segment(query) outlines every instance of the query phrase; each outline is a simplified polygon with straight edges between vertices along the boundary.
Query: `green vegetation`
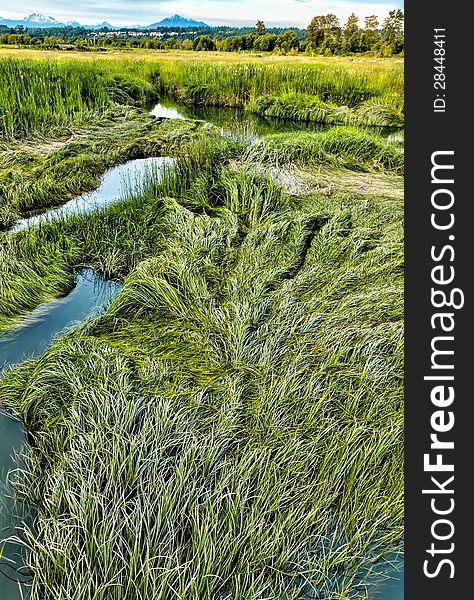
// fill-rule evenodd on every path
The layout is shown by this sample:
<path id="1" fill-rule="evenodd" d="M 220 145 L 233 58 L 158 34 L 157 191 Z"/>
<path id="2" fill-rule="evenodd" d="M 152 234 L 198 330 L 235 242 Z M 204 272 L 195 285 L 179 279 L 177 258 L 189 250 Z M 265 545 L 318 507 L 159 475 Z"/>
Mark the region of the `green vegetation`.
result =
<path id="1" fill-rule="evenodd" d="M 185 103 L 204 105 L 244 107 L 250 102 L 249 109 L 264 114 L 272 102 L 259 97 L 275 95 L 279 97 L 273 101 L 275 116 L 298 120 L 328 121 L 328 112 L 352 115 L 344 107 L 354 109 L 357 122 L 373 125 L 401 125 L 400 112 L 403 106 L 403 70 L 402 66 L 382 67 L 348 68 L 340 66 L 329 67 L 323 64 L 299 65 L 279 65 L 208 63 L 197 63 L 189 61 L 154 62 L 145 60 L 55 61 L 32 61 L 3 58 L 0 62 L 0 130 L 4 136 L 22 136 L 56 126 L 69 127 L 89 122 L 113 102 L 143 105 L 160 95 L 168 95 Z M 295 94 L 304 94 L 301 99 L 295 100 Z M 326 102 L 332 106 L 323 109 Z M 260 109 L 262 102 L 267 109 Z"/>
<path id="2" fill-rule="evenodd" d="M 250 156 L 276 165 L 288 163 L 316 164 L 344 168 L 356 171 L 379 170 L 386 170 L 403 175 L 404 167 L 404 154 L 402 150 L 392 143 L 376 136 L 358 130 L 354 128 L 338 127 L 323 133 L 309 133 L 301 132 L 294 134 L 275 134 L 267 136 L 263 140 L 252 147 L 250 151 Z"/>
<path id="3" fill-rule="evenodd" d="M 352 110 L 345 106 L 330 105 L 322 101 L 317 97 L 294 93 L 280 96 L 260 96 L 246 106 L 247 110 L 256 114 L 283 119 L 333 124 L 350 124 L 364 126 L 403 127 L 403 116 L 393 105 L 380 103 L 373 99 L 367 101 L 359 105 L 356 110 Z M 389 99 L 398 103 L 399 98 L 395 96 Z"/>
<path id="4" fill-rule="evenodd" d="M 400 109 L 403 105 L 403 65 L 375 66 L 364 65 L 361 69 L 356 66 L 352 69 L 341 66 L 329 66 L 325 64 L 281 65 L 256 64 L 252 63 L 240 64 L 213 63 L 181 61 L 159 62 L 157 83 L 160 87 L 159 91 L 184 102 L 207 105 L 244 107 L 248 102 L 265 95 L 304 94 L 338 106 L 356 107 L 365 102 L 379 98 Z"/>
<path id="5" fill-rule="evenodd" d="M 121 202 L 84 215 L 71 215 L 17 232 L 0 232 L 0 331 L 9 329 L 39 303 L 69 292 L 77 269 L 88 266 L 125 284 L 105 313 L 64 334 L 41 357 L 26 362 L 0 378 L 0 401 L 24 423 L 28 436 L 24 465 L 13 475 L 16 499 L 35 509 L 35 520 L 18 535 L 32 578 L 29 600 L 90 600 L 199 600 L 362 599 L 366 595 L 363 578 L 377 560 L 402 544 L 403 528 L 403 204 L 400 198 L 403 168 L 403 138 L 398 133 L 387 139 L 351 125 L 392 118 L 402 112 L 403 71 L 394 65 L 339 67 L 317 64 L 250 64 L 102 59 L 95 61 L 0 61 L 0 102 L 5 115 L 19 102 L 1 83 L 27 66 L 28 80 L 20 83 L 38 105 L 41 117 L 36 120 L 32 104 L 4 126 L 0 162 L 0 187 L 3 224 L 32 209 L 59 204 L 79 190 L 91 189 L 105 168 L 131 158 L 158 154 L 178 157 L 162 176 L 153 172 Z M 354 118 L 326 131 L 272 134 L 252 142 L 222 136 L 218 129 L 202 122 L 153 120 L 142 106 L 163 93 L 189 104 L 239 107 L 292 120 L 328 120 L 332 114 Z M 41 79 L 60 82 L 47 104 L 39 92 Z M 69 73 L 76 90 L 74 111 L 64 107 Z"/>
<path id="6" fill-rule="evenodd" d="M 402 255 L 401 204 L 387 198 L 362 195 L 288 195 L 249 164 L 238 169 L 225 163 L 236 151 L 216 142 L 200 144 L 194 153 L 179 160 L 176 169 L 141 196 L 97 214 L 15 234 L 10 244 L 26 249 L 29 244 L 35 260 L 47 242 L 62 255 L 75 251 L 84 263 L 98 265 L 88 254 L 90 248 L 104 261 L 113 257 L 113 274 L 131 270 L 123 289 L 106 314 L 56 343 L 45 355 L 4 377 L 0 390 L 3 402 L 19 412 L 34 442 L 27 465 L 15 485 L 20 498 L 39 507 L 34 528 L 24 534 L 33 578 L 32 600 L 48 595 L 70 599 L 171 597 L 190 598 L 295 598 L 305 585 L 316 588 L 318 597 L 326 599 L 355 593 L 354 573 L 397 544 L 402 533 Z"/>
<path id="7" fill-rule="evenodd" d="M 67 61 L 62 62 L 42 60 L 36 61 L 2 58 L 0 63 L 0 133 L 4 136 L 24 136 L 39 131 L 49 131 L 51 127 L 65 127 L 86 122 L 96 113 L 104 111 L 112 100 L 122 101 L 128 104 L 135 102 L 142 105 L 156 98 L 156 94 L 149 81 L 152 70 L 151 65 L 144 61 L 138 62 L 130 61 L 103 63 Z"/>
<path id="8" fill-rule="evenodd" d="M 191 121 L 159 122 L 146 111 L 128 106 L 114 105 L 106 111 L 96 115 L 85 125 L 73 131 L 68 129 L 66 137 L 60 128 L 57 133 L 63 133 L 63 138 L 52 142 L 43 142 L 16 144 L 0 155 L 0 229 L 6 228 L 21 216 L 31 212 L 59 205 L 77 195 L 96 189 L 101 175 L 109 168 L 132 159 L 152 156 L 173 155 L 185 151 L 187 146 L 199 132 L 203 124 Z"/>

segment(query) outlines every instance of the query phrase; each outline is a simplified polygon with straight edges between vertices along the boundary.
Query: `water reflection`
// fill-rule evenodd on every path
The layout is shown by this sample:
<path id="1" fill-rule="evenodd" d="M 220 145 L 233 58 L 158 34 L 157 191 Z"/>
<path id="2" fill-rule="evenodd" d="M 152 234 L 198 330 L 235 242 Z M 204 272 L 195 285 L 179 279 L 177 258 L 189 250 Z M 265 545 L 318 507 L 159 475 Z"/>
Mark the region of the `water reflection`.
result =
<path id="1" fill-rule="evenodd" d="M 75 286 L 71 293 L 64 298 L 45 303 L 34 310 L 18 328 L 0 337 L 0 374 L 14 365 L 39 355 L 51 345 L 55 338 L 70 327 L 83 321 L 90 316 L 101 311 L 116 295 L 122 286 L 117 282 L 104 280 L 101 276 L 91 269 L 83 269 L 77 273 Z M 11 537 L 27 516 L 22 506 L 13 503 L 7 474 L 19 464 L 12 455 L 14 451 L 20 452 L 25 440 L 25 436 L 20 423 L 11 419 L 5 412 L 0 411 L 0 540 Z M 10 580 L 7 576 L 21 579 L 22 568 L 21 549 L 11 541 L 4 544 L 0 565 L 0 600 L 18 600 L 22 597 L 17 583 Z"/>
<path id="2" fill-rule="evenodd" d="M 257 115 L 246 111 L 240 108 L 201 106 L 188 105 L 179 103 L 168 98 L 164 98 L 150 110 L 150 114 L 160 118 L 191 119 L 202 120 L 214 125 L 227 133 L 238 134 L 242 131 L 260 137 L 276 133 L 304 131 L 316 132 L 327 131 L 335 126 L 330 124 L 299 121 L 291 121 Z M 384 127 L 366 127 L 365 130 L 387 137 L 391 135 L 403 136 L 403 132 L 400 128 Z"/>
<path id="3" fill-rule="evenodd" d="M 150 179 L 157 180 L 163 172 L 166 165 L 171 165 L 174 159 L 169 157 L 154 157 L 142 159 L 135 159 L 107 170 L 102 177 L 99 187 L 93 191 L 76 197 L 63 205 L 17 221 L 9 231 L 14 232 L 38 225 L 43 222 L 61 218 L 76 214 L 84 214 L 124 199 L 134 193 L 140 193 Z"/>

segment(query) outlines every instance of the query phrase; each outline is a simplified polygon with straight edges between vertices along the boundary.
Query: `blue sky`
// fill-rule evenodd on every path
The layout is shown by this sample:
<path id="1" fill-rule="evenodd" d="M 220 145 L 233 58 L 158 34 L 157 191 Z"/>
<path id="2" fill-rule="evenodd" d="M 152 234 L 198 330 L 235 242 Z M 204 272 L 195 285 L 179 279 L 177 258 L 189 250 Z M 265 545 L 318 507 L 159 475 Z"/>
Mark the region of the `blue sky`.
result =
<path id="1" fill-rule="evenodd" d="M 76 20 L 85 24 L 92 24 L 105 20 L 115 25 L 134 24 L 146 25 L 177 13 L 183 16 L 204 21 L 212 25 L 225 24 L 245 25 L 254 24 L 257 19 L 262 19 L 269 25 L 306 26 L 315 14 L 335 13 L 343 23 L 349 14 L 354 12 L 361 17 L 374 14 L 383 19 L 392 8 L 403 8 L 402 0 L 216 0 L 35 0 L 17 0 L 0 7 L 0 17 L 12 19 L 22 18 L 34 12 L 39 12 L 63 21 Z"/>

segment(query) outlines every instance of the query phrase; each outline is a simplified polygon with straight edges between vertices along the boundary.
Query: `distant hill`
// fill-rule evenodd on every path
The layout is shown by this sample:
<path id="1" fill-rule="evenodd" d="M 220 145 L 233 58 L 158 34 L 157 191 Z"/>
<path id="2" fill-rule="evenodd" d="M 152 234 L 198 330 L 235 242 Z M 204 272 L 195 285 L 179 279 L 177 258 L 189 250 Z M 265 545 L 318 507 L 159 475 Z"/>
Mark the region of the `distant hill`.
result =
<path id="1" fill-rule="evenodd" d="M 189 27 L 208 27 L 210 26 L 201 21 L 197 21 L 192 19 L 188 19 L 176 14 L 176 15 L 164 19 L 156 23 L 153 23 L 145 28 L 164 27 L 180 27 L 184 28 Z"/>

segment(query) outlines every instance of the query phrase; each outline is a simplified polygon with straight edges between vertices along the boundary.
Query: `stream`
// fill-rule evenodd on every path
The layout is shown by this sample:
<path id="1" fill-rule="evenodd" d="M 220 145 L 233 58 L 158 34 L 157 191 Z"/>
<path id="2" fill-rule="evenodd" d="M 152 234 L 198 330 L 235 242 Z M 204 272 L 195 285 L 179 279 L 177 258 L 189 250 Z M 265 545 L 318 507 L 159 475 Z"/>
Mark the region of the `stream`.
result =
<path id="1" fill-rule="evenodd" d="M 80 323 L 89 317 L 102 311 L 117 294 L 122 285 L 117 282 L 104 280 L 101 276 L 91 269 L 83 269 L 77 272 L 75 288 L 65 297 L 42 304 L 29 315 L 20 326 L 0 338 L 0 373 L 12 366 L 39 355 L 50 346 L 56 337 L 69 328 Z M 15 535 L 15 528 L 20 526 L 25 517 L 18 505 L 13 504 L 8 477 L 8 472 L 18 466 L 11 450 L 19 452 L 25 442 L 25 436 L 21 424 L 12 420 L 4 410 L 0 416 L 0 540 Z M 3 576 L 5 573 L 11 577 L 17 576 L 12 568 L 21 568 L 22 564 L 19 548 L 13 543 L 6 543 L 0 563 L 0 600 L 19 600 L 21 597 L 18 584 Z"/>
<path id="2" fill-rule="evenodd" d="M 26 360 L 40 355 L 65 331 L 83 322 L 92 315 L 102 312 L 121 289 L 121 283 L 106 280 L 92 269 L 82 269 L 77 272 L 74 289 L 65 297 L 47 302 L 37 308 L 16 328 L 0 337 L 0 375 L 10 368 Z M 27 597 L 27 588 L 9 578 L 19 578 L 23 563 L 20 549 L 12 542 L 6 542 L 2 552 L 2 539 L 7 540 L 28 517 L 12 500 L 8 473 L 19 466 L 15 454 L 20 453 L 25 441 L 25 434 L 21 424 L 10 417 L 6 410 L 0 409 L 0 600 L 21 600 Z M 102 176 L 99 187 L 92 192 L 80 195 L 61 206 L 18 220 L 8 233 L 14 233 L 54 219 L 66 218 L 70 215 L 88 213 L 124 199 L 144 186 L 150 176 L 162 173 L 165 167 L 175 160 L 166 156 L 132 160 L 110 169 Z M 287 131 L 325 131 L 331 126 L 312 123 L 292 123 L 250 114 L 239 109 L 199 107 L 181 105 L 170 100 L 163 100 L 149 112 L 159 118 L 200 119 L 219 127 L 224 134 L 236 134 L 256 138 L 272 133 Z M 403 556 L 391 555 L 389 560 L 379 562 L 367 582 L 370 600 L 403 600 Z M 394 132 L 384 127 L 383 135 L 389 135 Z"/>
<path id="3" fill-rule="evenodd" d="M 103 174 L 99 187 L 93 191 L 76 197 L 59 207 L 53 208 L 16 221 L 8 232 L 12 233 L 41 224 L 43 222 L 58 219 L 77 214 L 84 214 L 105 207 L 110 204 L 124 199 L 132 193 L 139 193 L 150 179 L 153 176 L 162 172 L 166 165 L 172 165 L 175 159 L 168 157 L 151 157 L 153 158 L 135 159 L 109 169 Z"/>
<path id="4" fill-rule="evenodd" d="M 202 120 L 219 128 L 223 134 L 239 135 L 255 139 L 271 134 L 297 132 L 319 132 L 326 131 L 338 125 L 305 121 L 290 121 L 271 117 L 267 117 L 248 112 L 239 108 L 187 105 L 179 103 L 169 98 L 164 98 L 151 109 L 150 113 L 158 118 L 189 119 Z M 366 126 L 364 130 L 386 137 L 403 135 L 403 129 L 392 127 L 374 127 Z"/>

